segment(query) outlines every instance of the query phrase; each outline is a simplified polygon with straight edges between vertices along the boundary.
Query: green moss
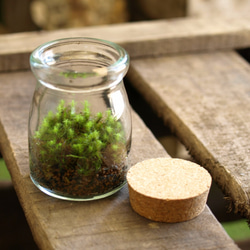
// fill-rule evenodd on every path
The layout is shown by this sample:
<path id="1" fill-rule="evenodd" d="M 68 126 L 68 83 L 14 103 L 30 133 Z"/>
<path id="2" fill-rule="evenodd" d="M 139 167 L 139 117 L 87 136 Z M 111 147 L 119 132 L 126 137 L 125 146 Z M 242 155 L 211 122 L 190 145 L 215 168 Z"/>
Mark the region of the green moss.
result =
<path id="1" fill-rule="evenodd" d="M 65 106 L 65 101 L 61 100 L 57 108 L 56 114 L 50 111 L 44 119 L 39 128 L 32 139 L 32 151 L 36 153 L 34 156 L 39 162 L 39 164 L 46 165 L 47 170 L 56 165 L 59 169 L 72 167 L 82 174 L 88 175 L 99 170 L 103 163 L 103 157 L 107 157 L 106 150 L 108 147 L 108 157 L 112 158 L 112 163 L 119 165 L 120 158 L 118 152 L 120 148 L 124 149 L 125 145 L 124 133 L 120 122 L 116 120 L 112 114 L 111 110 L 107 110 L 105 114 L 98 112 L 97 114 L 91 115 L 89 103 L 85 101 L 81 112 L 76 113 L 76 104 L 73 100 L 69 106 Z"/>
<path id="2" fill-rule="evenodd" d="M 71 78 L 75 79 L 79 77 L 80 78 L 84 78 L 96 76 L 97 74 L 93 72 L 94 73 L 85 73 L 69 72 L 62 72 L 61 75 L 67 78 Z"/>

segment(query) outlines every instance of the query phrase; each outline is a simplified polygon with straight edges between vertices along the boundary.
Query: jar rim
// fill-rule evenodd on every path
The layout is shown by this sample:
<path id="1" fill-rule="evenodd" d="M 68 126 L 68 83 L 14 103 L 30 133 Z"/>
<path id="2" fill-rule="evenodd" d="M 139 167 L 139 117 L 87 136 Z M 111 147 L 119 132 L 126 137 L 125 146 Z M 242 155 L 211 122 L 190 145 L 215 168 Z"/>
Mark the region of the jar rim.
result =
<path id="1" fill-rule="evenodd" d="M 126 50 L 119 45 L 113 42 L 101 39 L 96 38 L 84 37 L 70 37 L 68 38 L 63 38 L 50 41 L 42 44 L 33 51 L 30 56 L 30 62 L 31 68 L 33 72 L 37 78 L 43 81 L 45 76 L 49 74 L 62 74 L 62 67 L 52 63 L 51 62 L 50 54 L 44 56 L 45 53 L 54 48 L 60 46 L 74 44 L 79 45 L 90 44 L 100 46 L 106 46 L 106 51 L 110 50 L 110 54 L 112 52 L 116 54 L 116 58 L 108 65 L 103 65 L 99 67 L 83 71 L 84 72 L 67 69 L 65 74 L 70 73 L 66 77 L 71 76 L 73 79 L 78 77 L 78 75 L 88 79 L 93 77 L 97 77 L 101 78 L 105 77 L 109 79 L 112 74 L 113 80 L 115 76 L 121 78 L 125 75 L 127 71 L 130 58 Z M 57 82 L 51 82 L 52 85 L 57 85 Z M 82 86 L 78 85 L 77 88 L 85 88 Z M 113 81 L 113 85 L 117 83 L 117 81 Z M 88 51 L 80 50 L 80 52 L 86 52 Z M 100 84 L 96 84 L 96 85 L 100 86 Z M 42 73 L 40 72 L 42 69 Z M 89 85 L 86 87 L 90 87 Z"/>

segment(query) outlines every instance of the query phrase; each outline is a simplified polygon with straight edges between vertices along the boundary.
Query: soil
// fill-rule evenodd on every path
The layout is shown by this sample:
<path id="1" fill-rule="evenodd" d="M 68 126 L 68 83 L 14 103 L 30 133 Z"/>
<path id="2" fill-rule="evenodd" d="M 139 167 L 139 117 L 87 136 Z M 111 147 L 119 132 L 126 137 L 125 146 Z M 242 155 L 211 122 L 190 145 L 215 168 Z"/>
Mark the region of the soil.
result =
<path id="1" fill-rule="evenodd" d="M 71 168 L 60 169 L 56 166 L 52 167 L 50 171 L 45 170 L 42 166 L 35 166 L 31 167 L 31 174 L 33 179 L 37 182 L 43 187 L 50 190 L 54 193 L 64 196 L 80 198 L 90 198 L 94 196 L 103 194 L 107 193 L 123 184 L 126 179 L 127 167 L 126 165 L 120 166 L 115 165 L 107 167 L 106 165 L 102 165 L 101 169 L 98 172 L 87 175 L 81 174 Z"/>

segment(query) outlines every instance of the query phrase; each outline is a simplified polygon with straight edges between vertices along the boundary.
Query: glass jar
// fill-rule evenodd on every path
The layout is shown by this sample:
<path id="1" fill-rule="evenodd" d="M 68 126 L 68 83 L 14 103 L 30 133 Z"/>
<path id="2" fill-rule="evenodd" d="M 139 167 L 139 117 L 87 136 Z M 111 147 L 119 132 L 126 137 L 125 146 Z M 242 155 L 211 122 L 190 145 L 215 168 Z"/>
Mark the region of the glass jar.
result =
<path id="1" fill-rule="evenodd" d="M 88 38 L 67 38 L 46 43 L 34 50 L 30 58 L 30 64 L 37 81 L 30 110 L 28 131 L 29 141 L 30 176 L 34 184 L 43 192 L 54 197 L 69 200 L 93 200 L 109 196 L 123 187 L 126 182 L 126 175 L 129 164 L 129 154 L 131 143 L 131 119 L 130 108 L 123 80 L 129 66 L 129 56 L 123 48 L 116 44 L 103 40 Z"/>

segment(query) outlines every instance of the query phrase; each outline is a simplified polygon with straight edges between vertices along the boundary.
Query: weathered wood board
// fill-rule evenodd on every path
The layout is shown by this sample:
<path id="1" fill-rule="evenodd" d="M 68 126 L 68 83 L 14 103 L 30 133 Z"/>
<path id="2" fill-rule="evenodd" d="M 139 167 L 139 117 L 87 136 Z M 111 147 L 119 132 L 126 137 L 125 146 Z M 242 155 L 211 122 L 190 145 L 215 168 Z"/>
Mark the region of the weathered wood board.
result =
<path id="1" fill-rule="evenodd" d="M 219 185 L 227 196 L 233 201 L 235 212 L 239 212 L 243 216 L 250 219 L 250 118 L 250 65 L 234 51 L 222 52 L 218 51 L 213 53 L 202 53 L 181 55 L 151 59 L 137 60 L 132 61 L 129 76 L 130 80 L 137 89 L 153 107 L 156 111 L 180 138 L 195 159 L 210 171 L 214 179 Z"/>
<path id="2" fill-rule="evenodd" d="M 91 37 L 109 40 L 117 43 L 123 46 L 129 53 L 132 58 L 155 56 L 172 54 L 177 53 L 203 51 L 210 51 L 218 49 L 227 49 L 244 48 L 250 46 L 250 18 L 234 19 L 229 19 L 215 18 L 211 19 L 187 18 L 151 21 L 139 22 L 83 28 L 59 30 L 51 32 L 32 32 L 3 35 L 0 36 L 0 71 L 5 71 L 25 69 L 29 69 L 29 55 L 35 48 L 43 43 L 56 39 L 68 37 Z"/>
<path id="3" fill-rule="evenodd" d="M 158 223 L 145 219 L 133 212 L 130 206 L 127 187 L 123 188 L 120 192 L 106 199 L 90 202 L 71 202 L 58 200 L 47 196 L 38 190 L 32 183 L 29 177 L 27 134 L 27 126 L 29 106 L 34 86 L 35 80 L 30 72 L 15 72 L 17 73 L 1 74 L 0 78 L 0 148 L 12 177 L 14 185 L 37 244 L 42 249 L 163 249 L 239 249 L 229 237 L 207 207 L 200 216 L 190 221 L 174 224 Z M 135 113 L 133 113 L 133 132 L 132 155 L 132 164 L 147 158 L 168 156 L 165 151 Z"/>

